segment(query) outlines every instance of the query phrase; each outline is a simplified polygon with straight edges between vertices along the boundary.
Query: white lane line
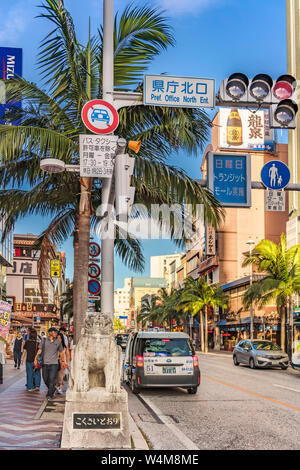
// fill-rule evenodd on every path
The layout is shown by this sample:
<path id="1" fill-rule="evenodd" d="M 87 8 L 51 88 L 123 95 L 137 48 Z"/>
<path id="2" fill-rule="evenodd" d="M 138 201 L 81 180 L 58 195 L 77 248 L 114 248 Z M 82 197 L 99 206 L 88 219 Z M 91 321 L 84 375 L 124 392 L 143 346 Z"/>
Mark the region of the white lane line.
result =
<path id="1" fill-rule="evenodd" d="M 295 389 L 288 387 L 277 384 L 273 384 L 273 386 L 278 387 L 289 390 L 300 393 L 300 390 Z"/>
<path id="2" fill-rule="evenodd" d="M 163 412 L 155 405 L 154 405 L 152 401 L 148 399 L 145 395 L 141 394 L 141 395 L 143 399 L 153 410 L 159 417 L 161 420 L 171 431 L 179 440 L 186 448 L 188 450 L 199 450 L 199 449 L 194 442 L 190 440 L 187 436 L 178 429 L 178 427 L 173 424 L 169 422 L 169 418 L 163 414 Z"/>

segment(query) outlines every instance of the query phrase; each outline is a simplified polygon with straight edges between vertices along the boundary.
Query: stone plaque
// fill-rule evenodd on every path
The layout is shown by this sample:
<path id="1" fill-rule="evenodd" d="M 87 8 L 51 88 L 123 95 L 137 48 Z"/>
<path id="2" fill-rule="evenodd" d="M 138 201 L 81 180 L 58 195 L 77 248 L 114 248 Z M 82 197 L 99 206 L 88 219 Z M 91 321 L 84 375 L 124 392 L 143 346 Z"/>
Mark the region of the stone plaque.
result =
<path id="1" fill-rule="evenodd" d="M 121 413 L 102 413 L 98 414 L 94 413 L 90 414 L 82 413 L 73 413 L 73 429 L 84 429 L 88 430 L 95 429 L 121 429 Z"/>

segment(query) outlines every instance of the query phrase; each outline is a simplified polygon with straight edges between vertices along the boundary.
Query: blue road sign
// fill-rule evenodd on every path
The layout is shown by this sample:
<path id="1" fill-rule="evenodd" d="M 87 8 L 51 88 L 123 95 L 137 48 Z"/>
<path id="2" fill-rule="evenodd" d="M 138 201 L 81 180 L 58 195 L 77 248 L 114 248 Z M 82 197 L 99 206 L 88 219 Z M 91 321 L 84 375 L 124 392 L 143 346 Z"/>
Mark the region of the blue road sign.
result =
<path id="1" fill-rule="evenodd" d="M 264 185 L 268 188 L 272 190 L 280 190 L 286 187 L 290 180 L 290 171 L 286 164 L 278 160 L 272 160 L 264 165 L 261 171 L 261 179 Z"/>
<path id="2" fill-rule="evenodd" d="M 128 319 L 128 316 L 119 316 L 119 319 Z"/>
<path id="3" fill-rule="evenodd" d="M 207 157 L 208 161 L 208 186 L 215 196 L 221 203 L 225 207 L 251 207 L 251 170 L 250 155 L 244 154 L 226 154 L 216 153 L 216 154 L 209 152 Z"/>
<path id="4" fill-rule="evenodd" d="M 100 285 L 99 281 L 95 280 L 90 280 L 88 283 L 88 292 L 95 295 L 99 293 L 101 289 L 101 285 Z"/>

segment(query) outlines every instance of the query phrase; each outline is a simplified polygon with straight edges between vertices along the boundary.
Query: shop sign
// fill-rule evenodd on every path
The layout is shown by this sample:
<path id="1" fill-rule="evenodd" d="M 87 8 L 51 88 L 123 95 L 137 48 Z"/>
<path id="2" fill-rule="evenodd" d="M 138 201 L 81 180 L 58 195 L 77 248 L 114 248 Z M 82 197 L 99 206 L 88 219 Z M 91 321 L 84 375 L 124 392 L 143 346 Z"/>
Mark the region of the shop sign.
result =
<path id="1" fill-rule="evenodd" d="M 216 242 L 215 231 L 213 227 L 209 225 L 206 225 L 205 242 L 205 249 L 206 255 L 209 255 L 214 256 L 215 254 L 215 248 Z"/>
<path id="2" fill-rule="evenodd" d="M 16 274 L 14 275 L 31 276 L 37 276 L 37 260 L 35 261 L 18 260 L 14 260 L 13 263 L 13 267 L 9 268 L 7 268 L 7 274 L 11 275 Z"/>
<path id="3" fill-rule="evenodd" d="M 12 307 L 11 304 L 1 300 L 0 303 L 0 336 L 2 336 L 6 341 L 8 336 L 11 320 L 11 311 Z"/>
<path id="4" fill-rule="evenodd" d="M 17 303 L 19 302 L 15 303 L 15 307 L 12 311 L 19 312 L 41 312 L 54 313 L 54 315 L 57 311 L 57 306 L 54 304 L 34 304 L 30 302 L 22 303 Z"/>

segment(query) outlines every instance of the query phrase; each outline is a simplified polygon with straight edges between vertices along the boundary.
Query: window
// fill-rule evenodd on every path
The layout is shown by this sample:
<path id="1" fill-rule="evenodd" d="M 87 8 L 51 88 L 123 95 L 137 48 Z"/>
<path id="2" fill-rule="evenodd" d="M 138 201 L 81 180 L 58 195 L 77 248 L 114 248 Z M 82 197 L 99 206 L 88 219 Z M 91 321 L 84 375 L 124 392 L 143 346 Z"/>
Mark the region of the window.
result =
<path id="1" fill-rule="evenodd" d="M 179 338 L 174 339 L 164 338 L 151 338 L 147 339 L 143 339 L 142 342 L 143 355 L 145 356 L 149 355 L 153 356 L 170 356 L 168 357 L 177 356 L 192 356 L 193 352 L 189 340 Z"/>
<path id="2" fill-rule="evenodd" d="M 24 302 L 30 302 L 36 304 L 44 303 L 40 294 L 39 281 L 38 279 L 28 279 L 24 278 Z M 44 287 L 45 303 L 52 304 L 53 302 L 53 289 L 52 285 L 50 281 L 44 281 Z"/>

